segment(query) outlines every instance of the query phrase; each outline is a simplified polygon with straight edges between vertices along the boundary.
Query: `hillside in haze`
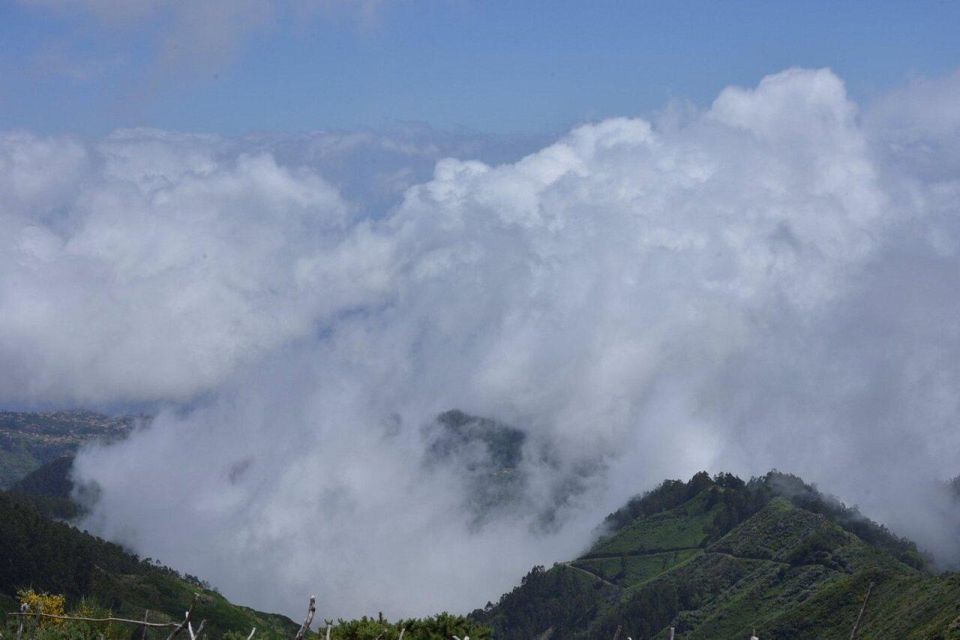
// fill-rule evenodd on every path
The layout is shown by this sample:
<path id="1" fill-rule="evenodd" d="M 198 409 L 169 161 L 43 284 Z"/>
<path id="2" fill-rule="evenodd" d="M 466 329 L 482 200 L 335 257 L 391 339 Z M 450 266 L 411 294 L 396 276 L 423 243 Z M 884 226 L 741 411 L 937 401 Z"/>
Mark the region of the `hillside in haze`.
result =
<path id="1" fill-rule="evenodd" d="M 471 616 L 493 627 L 498 640 L 613 638 L 620 628 L 622 638 L 666 638 L 672 625 L 680 639 L 747 638 L 754 628 L 761 639 L 848 638 L 867 593 L 871 592 L 858 635 L 863 638 L 960 638 L 960 574 L 934 574 L 913 543 L 898 537 L 793 476 L 773 472 L 745 483 L 731 475 L 696 474 L 689 482 L 666 481 L 657 489 L 635 499 L 607 518 L 604 535 L 583 555 L 572 561 L 533 569 L 516 589 Z"/>
<path id="2" fill-rule="evenodd" d="M 114 417 L 88 411 L 73 411 L 35 412 L 0 411 L 0 489 L 7 488 L 34 470 L 63 456 L 72 456 L 83 443 L 94 441 L 111 441 L 121 438 L 130 433 L 134 426 L 135 418 L 131 416 Z"/>
<path id="3" fill-rule="evenodd" d="M 44 413 L 0 412 L 0 475 L 9 491 L 0 490 L 0 610 L 7 612 L 17 610 L 16 595 L 21 588 L 66 595 L 70 607 L 87 602 L 118 615 L 141 619 L 148 608 L 153 622 L 179 621 L 198 592 L 197 617 L 207 619 L 207 628 L 217 637 L 228 631 L 246 634 L 255 625 L 263 637 L 286 637 L 296 631 L 296 625 L 288 618 L 233 605 L 200 578 L 178 572 L 149 559 L 142 559 L 121 547 L 51 518 L 70 520 L 80 514 L 81 508 L 71 497 L 73 485 L 70 475 L 75 453 L 81 444 L 93 441 L 109 442 L 124 437 L 134 428 L 134 417 L 112 417 L 87 411 L 60 411 Z"/>
<path id="4" fill-rule="evenodd" d="M 0 491 L 0 607 L 4 612 L 17 611 L 16 598 L 17 590 L 26 589 L 65 595 L 69 606 L 77 606 L 84 600 L 110 610 L 117 615 L 142 619 L 145 610 L 151 611 L 151 620 L 159 622 L 180 621 L 197 592 L 199 597 L 196 609 L 197 620 L 204 618 L 214 638 L 230 630 L 245 634 L 254 626 L 261 630 L 261 637 L 284 637 L 294 634 L 297 625 L 284 616 L 263 613 L 232 604 L 199 578 L 178 572 L 150 560 L 137 557 L 116 544 L 97 538 L 66 524 L 50 520 L 18 496 Z"/>
<path id="5" fill-rule="evenodd" d="M 620 628 L 622 637 L 663 639 L 674 626 L 678 638 L 703 639 L 746 638 L 755 628 L 761 639 L 847 638 L 869 591 L 859 638 L 960 639 L 960 574 L 938 574 L 915 545 L 793 476 L 774 471 L 746 482 L 725 472 L 713 477 L 702 471 L 686 482 L 669 479 L 606 517 L 592 546 L 577 559 L 531 570 L 516 589 L 471 614 L 471 637 L 485 637 L 488 626 L 497 640 L 611 639 Z M 263 637 L 288 637 L 297 626 L 288 618 L 233 605 L 198 577 L 172 570 L 51 518 L 70 520 L 81 513 L 73 499 L 72 455 L 52 459 L 18 480 L 7 492 L 0 492 L 0 606 L 13 611 L 17 590 L 27 588 L 64 594 L 74 605 L 86 599 L 117 614 L 138 618 L 149 608 L 158 620 L 178 620 L 197 591 L 201 596 L 196 615 L 206 619 L 212 637 L 257 626 Z M 467 483 L 466 504 L 478 528 L 499 515 L 527 508 L 522 432 L 491 420 L 449 410 L 426 429 L 431 464 L 458 464 Z M 419 622 L 402 620 L 392 625 L 380 617 L 341 622 L 333 638 L 370 639 L 406 628 L 412 640 L 443 628 L 466 629 L 457 616 L 440 616 Z M 959 478 L 951 483 L 960 500 Z M 22 416 L 20 424 L 41 423 Z"/>

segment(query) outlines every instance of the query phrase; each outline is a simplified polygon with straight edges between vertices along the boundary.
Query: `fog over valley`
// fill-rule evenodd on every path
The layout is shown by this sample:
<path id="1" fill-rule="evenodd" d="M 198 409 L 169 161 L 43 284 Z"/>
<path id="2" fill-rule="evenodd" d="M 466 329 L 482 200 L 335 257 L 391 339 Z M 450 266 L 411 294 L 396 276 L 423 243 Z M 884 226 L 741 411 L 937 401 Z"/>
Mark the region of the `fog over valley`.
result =
<path id="1" fill-rule="evenodd" d="M 960 567 L 960 506 L 944 485 L 960 471 L 960 73 L 917 79 L 857 103 L 838 74 L 826 68 L 788 68 L 744 86 L 727 86 L 704 106 L 676 99 L 645 118 L 595 118 L 557 136 L 480 134 L 414 125 L 298 134 L 197 134 L 139 127 L 86 136 L 9 129 L 0 136 L 0 405 L 15 407 L 149 411 L 155 418 L 120 442 L 83 448 L 73 468 L 76 484 L 96 488 L 84 528 L 208 580 L 234 601 L 302 617 L 304 594 L 316 593 L 322 615 L 347 617 L 382 611 L 391 616 L 470 611 L 508 591 L 531 566 L 573 558 L 591 543 L 604 516 L 665 478 L 688 478 L 699 469 L 750 476 L 775 468 L 798 474 L 920 545 L 943 569 Z"/>

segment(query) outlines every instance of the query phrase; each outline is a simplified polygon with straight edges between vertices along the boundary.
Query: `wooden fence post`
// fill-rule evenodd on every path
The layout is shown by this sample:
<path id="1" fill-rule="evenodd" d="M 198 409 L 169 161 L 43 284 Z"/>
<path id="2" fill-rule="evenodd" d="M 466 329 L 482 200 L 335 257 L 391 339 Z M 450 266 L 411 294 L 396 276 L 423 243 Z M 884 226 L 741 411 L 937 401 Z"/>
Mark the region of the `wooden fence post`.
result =
<path id="1" fill-rule="evenodd" d="M 874 582 L 870 582 L 868 589 L 854 626 L 850 635 L 850 640 L 854 640 L 859 630 L 865 610 L 874 586 Z"/>
<path id="2" fill-rule="evenodd" d="M 306 631 L 308 631 L 314 617 L 316 609 L 315 602 L 315 596 L 311 596 L 309 600 L 308 611 L 307 616 L 300 629 L 296 635 L 295 640 L 303 640 Z"/>

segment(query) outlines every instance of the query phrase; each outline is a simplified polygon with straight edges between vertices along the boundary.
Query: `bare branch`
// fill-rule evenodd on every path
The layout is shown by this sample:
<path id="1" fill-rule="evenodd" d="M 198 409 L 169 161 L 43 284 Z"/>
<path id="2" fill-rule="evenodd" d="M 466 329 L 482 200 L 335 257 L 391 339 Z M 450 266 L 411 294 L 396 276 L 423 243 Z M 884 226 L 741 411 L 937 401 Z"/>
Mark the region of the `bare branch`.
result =
<path id="1" fill-rule="evenodd" d="M 253 637 L 256 631 L 256 627 L 253 627 L 250 633 L 247 637 L 246 640 L 252 640 Z"/>
<path id="2" fill-rule="evenodd" d="M 195 594 L 194 598 L 188 610 L 185 614 L 185 618 L 171 633 L 165 640 L 171 640 L 175 637 L 190 623 L 194 606 L 199 598 L 199 594 Z"/>
<path id="3" fill-rule="evenodd" d="M 405 628 L 406 627 L 402 628 L 400 633 L 398 637 L 398 640 L 403 640 L 403 638 L 405 634 Z"/>
<path id="4" fill-rule="evenodd" d="M 315 596 L 310 596 L 307 616 L 302 625 L 295 638 L 295 640 L 303 640 L 305 633 L 308 631 L 314 617 L 316 609 L 315 600 Z"/>
<path id="5" fill-rule="evenodd" d="M 192 624 L 188 622 L 187 627 L 191 640 L 197 640 L 201 634 L 206 620 L 202 620 L 195 633 L 192 627 Z"/>

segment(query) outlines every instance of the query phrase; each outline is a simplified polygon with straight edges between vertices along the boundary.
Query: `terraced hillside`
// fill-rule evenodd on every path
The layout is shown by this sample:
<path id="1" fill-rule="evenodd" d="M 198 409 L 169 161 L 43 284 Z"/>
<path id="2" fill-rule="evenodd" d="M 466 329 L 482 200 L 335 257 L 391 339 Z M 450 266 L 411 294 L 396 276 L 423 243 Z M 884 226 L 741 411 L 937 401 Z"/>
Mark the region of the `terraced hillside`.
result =
<path id="1" fill-rule="evenodd" d="M 727 474 L 714 479 L 700 473 L 687 483 L 672 481 L 607 518 L 608 531 L 587 553 L 571 562 L 535 568 L 516 589 L 473 617 L 494 627 L 496 638 L 612 638 L 620 627 L 622 638 L 666 638 L 671 625 L 683 639 L 747 638 L 754 629 L 764 639 L 848 638 L 868 590 L 874 584 L 860 628 L 860 638 L 960 638 L 960 574 L 933 575 L 912 545 L 792 477 L 773 473 L 746 484 Z"/>

